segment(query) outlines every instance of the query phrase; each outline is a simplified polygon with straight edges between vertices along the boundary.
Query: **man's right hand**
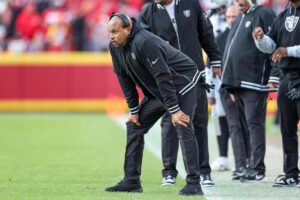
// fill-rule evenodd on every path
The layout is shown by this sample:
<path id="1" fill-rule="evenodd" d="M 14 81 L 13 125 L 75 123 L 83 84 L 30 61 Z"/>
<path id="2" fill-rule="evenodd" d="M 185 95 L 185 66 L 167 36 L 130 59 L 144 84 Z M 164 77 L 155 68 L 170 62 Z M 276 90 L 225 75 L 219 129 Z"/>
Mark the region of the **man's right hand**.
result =
<path id="1" fill-rule="evenodd" d="M 259 40 L 263 38 L 264 36 L 264 32 L 262 28 L 261 27 L 257 27 L 253 30 L 252 35 L 256 40 Z"/>
<path id="2" fill-rule="evenodd" d="M 257 40 L 259 40 L 263 38 L 265 34 L 262 28 L 260 27 L 255 27 L 252 33 L 252 36 Z"/>
<path id="3" fill-rule="evenodd" d="M 175 113 L 171 114 L 172 118 L 172 122 L 174 126 L 177 124 L 178 124 L 184 127 L 187 127 L 190 122 L 190 117 L 184 113 L 180 110 Z"/>
<path id="4" fill-rule="evenodd" d="M 139 121 L 139 115 L 137 114 L 130 114 L 130 115 L 126 123 L 132 123 L 136 125 L 137 126 L 141 126 L 141 123 Z"/>

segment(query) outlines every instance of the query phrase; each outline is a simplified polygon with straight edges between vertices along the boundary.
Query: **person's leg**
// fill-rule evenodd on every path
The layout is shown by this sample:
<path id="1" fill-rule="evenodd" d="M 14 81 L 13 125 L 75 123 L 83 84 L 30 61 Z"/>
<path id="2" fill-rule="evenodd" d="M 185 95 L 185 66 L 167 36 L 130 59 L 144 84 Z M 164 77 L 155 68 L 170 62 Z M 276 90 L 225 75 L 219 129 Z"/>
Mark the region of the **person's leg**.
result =
<path id="1" fill-rule="evenodd" d="M 228 125 L 229 130 L 230 138 L 232 142 L 232 147 L 234 155 L 235 165 L 235 170 L 241 169 L 246 167 L 246 161 L 247 157 L 246 150 L 246 146 L 244 138 L 244 134 L 243 131 L 246 130 L 248 132 L 247 128 L 241 128 L 247 124 L 243 124 L 242 120 L 240 117 L 239 113 L 238 104 L 237 103 L 232 101 L 229 95 L 229 91 L 222 90 L 221 94 L 221 98 L 224 108 Z"/>
<path id="2" fill-rule="evenodd" d="M 203 195 L 203 193 L 200 184 L 200 177 L 199 162 L 198 158 L 199 158 L 198 146 L 196 138 L 192 121 L 195 113 L 195 109 L 197 104 L 197 88 L 193 88 L 193 89 L 183 96 L 178 95 L 179 103 L 180 108 L 182 112 L 189 116 L 190 116 L 191 121 L 186 128 L 178 124 L 175 125 L 178 135 L 181 147 L 183 159 L 187 175 L 186 178 L 186 185 L 180 190 L 179 195 Z"/>
<path id="3" fill-rule="evenodd" d="M 229 133 L 227 121 L 225 116 L 221 116 L 216 119 L 217 121 L 218 122 L 214 125 L 218 126 L 219 131 L 218 129 L 220 135 L 217 135 L 217 141 L 219 152 L 219 157 L 215 159 L 211 165 L 211 169 L 214 171 L 224 171 L 229 170 L 228 157 L 228 147 Z"/>
<path id="4" fill-rule="evenodd" d="M 246 163 L 246 168 L 249 168 L 251 155 L 251 148 L 250 133 L 248 124 L 245 113 L 245 104 L 244 99 L 240 98 L 239 95 L 240 95 L 238 91 L 236 91 L 236 95 L 237 101 L 236 99 L 236 104 L 238 111 L 238 116 L 239 118 L 242 135 L 242 140 L 245 147 Z"/>
<path id="5" fill-rule="evenodd" d="M 139 114 L 139 120 L 142 126 L 137 126 L 132 123 L 127 123 L 127 140 L 125 157 L 124 166 L 124 174 L 125 174 L 124 178 L 121 182 L 116 185 L 112 187 L 106 188 L 106 191 L 111 192 L 142 192 L 142 188 L 140 182 L 141 169 L 142 165 L 142 160 L 144 145 L 144 134 L 148 132 L 149 130 L 155 123 L 166 111 L 165 109 L 159 101 L 153 98 L 149 99 L 145 96 L 141 104 Z"/>
<path id="6" fill-rule="evenodd" d="M 199 83 L 197 86 L 198 91 L 197 98 L 197 105 L 193 122 L 196 137 L 198 145 L 199 153 L 199 162 L 201 178 L 201 184 L 204 186 L 210 186 L 214 185 L 214 183 L 211 178 L 210 176 L 211 170 L 209 162 L 208 140 L 208 133 L 207 129 L 208 123 L 208 105 L 206 91 Z"/>
<path id="7" fill-rule="evenodd" d="M 250 134 L 251 149 L 250 168 L 260 173 L 261 174 L 265 174 L 265 166 L 264 162 L 266 147 L 265 123 L 266 116 L 267 98 L 267 93 L 263 93 L 255 91 L 247 90 L 242 93 L 241 97 L 244 99 L 245 109 L 245 115 L 247 122 Z"/>
<path id="8" fill-rule="evenodd" d="M 177 132 L 181 147 L 183 159 L 187 175 L 186 180 L 187 184 L 199 184 L 200 179 L 199 174 L 200 176 L 199 167 L 199 159 L 198 161 L 199 155 L 198 146 L 194 130 L 193 123 L 191 123 L 186 127 L 177 124 L 176 127 L 175 125 Z M 190 116 L 191 122 L 193 121 L 194 113 L 195 115 L 195 110 L 197 103 L 197 88 L 193 88 L 193 89 L 183 96 L 178 96 L 179 100 L 179 104 L 181 111 L 185 113 L 186 115 Z"/>
<path id="9" fill-rule="evenodd" d="M 140 176 L 141 172 L 142 158 L 144 146 L 144 136 L 160 117 L 166 112 L 164 108 L 161 103 L 157 100 L 153 98 L 149 99 L 146 96 L 142 101 L 139 113 L 139 119 L 142 126 L 137 126 L 132 123 L 127 123 L 127 139 L 124 168 L 125 174 L 125 179 L 130 182 L 139 181 Z"/>
<path id="10" fill-rule="evenodd" d="M 220 157 L 228 157 L 228 148 L 229 132 L 228 127 L 227 120 L 225 116 L 221 116 L 223 117 L 219 117 L 219 122 L 220 126 L 221 134 L 220 136 L 217 136 L 218 145 L 219 147 L 219 151 Z"/>
<path id="11" fill-rule="evenodd" d="M 254 181 L 266 181 L 265 172 L 265 166 L 264 161 L 266 145 L 265 132 L 266 104 L 267 106 L 267 93 L 264 93 L 252 90 L 241 90 L 236 92 L 236 96 L 239 107 L 241 111 L 238 113 L 244 114 L 247 122 L 248 128 L 250 134 L 251 154 L 249 167 L 240 179 L 241 182 Z"/>
<path id="12" fill-rule="evenodd" d="M 273 185 L 275 187 L 285 187 L 296 186 L 298 181 L 298 175 L 299 171 L 298 166 L 298 142 L 297 129 L 297 125 L 299 118 L 300 105 L 299 101 L 297 102 L 290 100 L 286 95 L 288 91 L 288 80 L 286 76 L 285 76 L 280 80 L 280 84 L 277 98 L 278 108 L 279 122 L 281 131 L 283 147 L 283 165 L 285 176 L 279 176 L 275 181 Z"/>
<path id="13" fill-rule="evenodd" d="M 282 137 L 284 157 L 284 171 L 287 176 L 292 177 L 294 176 L 297 177 L 299 172 L 298 165 L 298 146 L 297 125 L 299 119 L 297 109 L 299 109 L 299 100 L 296 105 L 295 101 L 289 99 L 286 95 L 288 91 L 288 79 L 284 78 L 281 82 L 279 89 L 278 96 L 278 103 L 279 115 L 280 125 Z"/>
<path id="14" fill-rule="evenodd" d="M 176 169 L 177 157 L 179 145 L 179 141 L 178 136 L 176 130 L 171 121 L 171 115 L 167 112 L 163 117 L 161 123 L 162 133 L 161 131 L 162 137 L 162 159 L 164 168 L 162 172 L 163 177 L 168 177 L 169 175 L 175 178 L 177 177 L 178 172 Z"/>

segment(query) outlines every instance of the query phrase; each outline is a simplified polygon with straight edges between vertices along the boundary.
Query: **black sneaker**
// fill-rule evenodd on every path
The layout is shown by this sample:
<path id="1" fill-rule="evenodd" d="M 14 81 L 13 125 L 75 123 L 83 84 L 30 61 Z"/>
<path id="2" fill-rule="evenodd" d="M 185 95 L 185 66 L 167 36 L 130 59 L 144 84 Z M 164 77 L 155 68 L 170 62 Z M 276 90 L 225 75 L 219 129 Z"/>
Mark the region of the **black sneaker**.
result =
<path id="1" fill-rule="evenodd" d="M 140 183 L 140 182 L 132 184 L 134 183 L 131 183 L 127 182 L 123 180 L 121 181 L 116 185 L 112 187 L 106 188 L 105 191 L 108 192 L 139 192 L 139 193 L 143 192 L 143 190 Z"/>
<path id="2" fill-rule="evenodd" d="M 240 180 L 241 177 L 245 175 L 246 171 L 246 168 L 242 167 L 237 168 L 239 169 L 233 171 L 232 174 L 232 179 L 233 181 L 238 180 Z"/>
<path id="3" fill-rule="evenodd" d="M 266 182 L 267 180 L 267 179 L 264 173 L 259 173 L 258 171 L 252 170 L 246 170 L 245 174 L 242 177 L 241 175 L 240 181 L 243 182 Z"/>
<path id="4" fill-rule="evenodd" d="M 180 190 L 179 194 L 183 196 L 199 195 L 203 195 L 203 194 L 200 184 L 187 184 Z"/>
<path id="5" fill-rule="evenodd" d="M 215 185 L 212 179 L 211 178 L 210 174 L 201 174 L 200 177 L 200 182 L 201 186 L 206 187 L 210 187 Z"/>
<path id="6" fill-rule="evenodd" d="M 298 177 L 297 178 L 293 177 L 288 177 L 284 175 L 281 175 L 276 178 L 274 184 L 273 182 L 273 187 L 297 187 L 297 184 L 299 184 Z"/>

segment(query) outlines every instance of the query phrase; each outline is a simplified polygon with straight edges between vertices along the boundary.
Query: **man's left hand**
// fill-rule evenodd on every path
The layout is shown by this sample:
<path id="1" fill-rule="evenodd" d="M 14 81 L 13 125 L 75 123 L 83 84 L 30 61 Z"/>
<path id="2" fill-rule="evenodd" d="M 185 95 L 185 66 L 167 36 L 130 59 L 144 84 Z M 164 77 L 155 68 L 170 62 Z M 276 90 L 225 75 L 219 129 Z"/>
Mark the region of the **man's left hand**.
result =
<path id="1" fill-rule="evenodd" d="M 287 57 L 288 55 L 287 48 L 283 47 L 280 47 L 276 49 L 272 56 L 272 61 L 276 63 L 282 61 L 280 60 L 284 57 Z"/>
<path id="2" fill-rule="evenodd" d="M 190 117 L 184 113 L 180 110 L 175 113 L 171 114 L 172 118 L 172 122 L 174 126 L 177 124 L 178 124 L 184 127 L 187 127 L 190 122 Z"/>

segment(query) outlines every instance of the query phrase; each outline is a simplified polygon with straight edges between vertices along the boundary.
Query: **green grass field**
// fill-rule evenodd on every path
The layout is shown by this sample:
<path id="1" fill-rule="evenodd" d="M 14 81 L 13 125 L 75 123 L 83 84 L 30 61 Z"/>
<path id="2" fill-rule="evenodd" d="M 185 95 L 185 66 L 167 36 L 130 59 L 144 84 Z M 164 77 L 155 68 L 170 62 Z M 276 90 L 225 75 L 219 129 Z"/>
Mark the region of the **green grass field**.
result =
<path id="1" fill-rule="evenodd" d="M 124 130 L 115 121 L 103 114 L 0 114 L 0 200 L 46 199 L 53 200 L 60 199 L 65 200 L 72 199 L 102 199 L 106 200 L 115 199 L 139 199 L 143 200 L 186 199 L 179 196 L 178 192 L 184 184 L 183 178 L 179 178 L 175 187 L 161 187 L 161 173 L 162 165 L 159 158 L 146 149 L 144 154 L 142 180 L 144 190 L 143 194 L 109 193 L 104 192 L 105 188 L 116 183 L 122 178 L 124 149 L 126 140 Z M 267 174 L 270 180 L 266 183 L 246 184 L 231 181 L 230 172 L 212 174 L 216 183 L 215 187 L 204 190 L 206 199 L 300 199 L 300 188 L 275 189 L 271 187 L 273 180 L 282 170 L 282 156 L 281 149 L 272 149 L 266 154 Z M 217 156 L 217 150 L 214 135 L 210 133 L 211 161 Z M 159 143 L 160 135 L 152 132 L 147 139 Z M 159 132 L 159 127 L 156 127 L 156 132 Z M 202 199 L 194 197 L 188 199 Z M 271 134 L 279 137 L 278 134 Z"/>
<path id="2" fill-rule="evenodd" d="M 101 114 L 0 114 L 0 200 L 27 199 L 64 199 L 62 200 L 72 199 L 181 199 L 177 193 L 184 183 L 180 178 L 176 187 L 172 188 L 163 188 L 160 186 L 161 176 L 161 162 L 146 150 L 144 156 L 142 181 L 144 189 L 144 194 L 112 194 L 104 192 L 104 188 L 114 184 L 122 178 L 123 160 L 125 141 L 125 135 L 122 129 L 115 124 L 111 119 Z"/>

